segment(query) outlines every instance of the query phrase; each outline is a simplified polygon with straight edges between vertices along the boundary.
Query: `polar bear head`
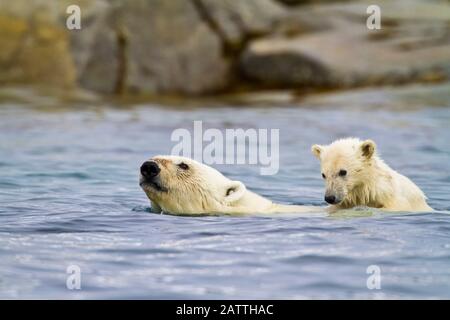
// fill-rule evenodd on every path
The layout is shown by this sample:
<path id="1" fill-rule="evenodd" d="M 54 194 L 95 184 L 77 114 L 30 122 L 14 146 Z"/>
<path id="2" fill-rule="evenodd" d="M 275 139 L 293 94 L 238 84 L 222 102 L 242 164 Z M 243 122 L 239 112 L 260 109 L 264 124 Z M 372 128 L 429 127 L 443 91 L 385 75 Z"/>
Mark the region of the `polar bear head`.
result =
<path id="1" fill-rule="evenodd" d="M 376 157 L 376 144 L 371 140 L 362 141 L 355 138 L 340 139 L 327 146 L 313 145 L 311 149 L 313 154 L 320 160 L 322 177 L 325 181 L 326 186 L 325 195 L 325 201 L 330 204 L 337 205 L 343 202 L 354 202 L 353 198 L 356 193 L 352 191 L 362 186 L 373 179 L 371 168 L 373 168 Z"/>
<path id="2" fill-rule="evenodd" d="M 227 212 L 227 207 L 233 207 L 244 195 L 246 191 L 244 184 L 238 181 L 232 181 L 213 168 L 186 157 L 174 156 L 156 156 L 143 163 L 140 169 L 140 185 L 152 203 L 152 208 L 154 211 L 165 212 L 175 214 L 183 214 L 214 213 Z"/>

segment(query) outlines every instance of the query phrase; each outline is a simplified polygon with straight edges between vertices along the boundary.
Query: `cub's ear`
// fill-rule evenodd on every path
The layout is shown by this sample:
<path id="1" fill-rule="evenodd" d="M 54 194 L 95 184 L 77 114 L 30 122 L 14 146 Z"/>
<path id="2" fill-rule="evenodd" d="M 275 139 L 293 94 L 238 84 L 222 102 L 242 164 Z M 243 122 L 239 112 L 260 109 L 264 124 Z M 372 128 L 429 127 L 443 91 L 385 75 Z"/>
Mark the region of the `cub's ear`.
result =
<path id="1" fill-rule="evenodd" d="M 321 153 L 323 149 L 323 146 L 321 146 L 316 144 L 312 146 L 311 149 L 312 154 L 316 156 L 319 160 L 320 159 Z"/>
<path id="2" fill-rule="evenodd" d="M 238 181 L 231 181 L 227 186 L 225 192 L 226 192 L 225 197 L 225 202 L 229 204 L 230 204 L 237 201 L 242 198 L 246 191 L 246 187 L 245 186 L 242 182 Z"/>
<path id="3" fill-rule="evenodd" d="M 374 154 L 376 149 L 376 145 L 374 141 L 370 140 L 366 140 L 361 143 L 360 148 L 362 155 L 368 159 L 370 159 L 373 155 Z"/>

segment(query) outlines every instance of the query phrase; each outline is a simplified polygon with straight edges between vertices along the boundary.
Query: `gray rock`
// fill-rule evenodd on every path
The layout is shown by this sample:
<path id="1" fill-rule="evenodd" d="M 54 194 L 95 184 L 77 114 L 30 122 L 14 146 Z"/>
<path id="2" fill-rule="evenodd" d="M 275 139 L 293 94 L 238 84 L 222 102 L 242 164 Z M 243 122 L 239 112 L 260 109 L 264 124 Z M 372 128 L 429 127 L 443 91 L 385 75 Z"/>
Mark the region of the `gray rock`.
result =
<path id="1" fill-rule="evenodd" d="M 249 38 L 270 34 L 273 30 L 274 22 L 284 17 L 286 13 L 283 7 L 271 0 L 248 0 L 244 1 L 236 0 L 192 0 L 198 9 L 203 15 L 204 20 L 209 22 L 212 27 L 227 46 L 238 48 L 245 45 L 245 41 Z"/>
<path id="2" fill-rule="evenodd" d="M 240 67 L 243 74 L 251 81 L 255 81 L 260 86 L 290 88 L 302 86 L 313 87 L 321 86 L 319 87 L 332 86 L 335 81 L 331 70 L 327 69 L 323 64 L 312 56 L 291 50 L 284 50 L 283 45 L 285 40 L 281 40 L 281 45 L 277 45 L 279 40 L 273 39 L 264 39 L 252 43 L 243 54 L 240 61 Z"/>
<path id="3" fill-rule="evenodd" d="M 233 54 L 239 54 L 249 38 L 270 33 L 273 22 L 283 14 L 282 8 L 270 0 L 250 0 L 246 1 L 230 0 L 219 1 L 211 0 L 178 0 L 166 1 L 160 0 L 148 1 L 138 0 L 130 2 L 116 0 L 111 2 L 113 7 L 109 9 L 106 29 L 99 30 L 90 50 L 92 51 L 86 64 L 89 68 L 83 69 L 80 79 L 83 86 L 99 91 L 160 94 L 197 94 L 218 91 L 230 86 L 232 66 L 236 59 Z M 229 48 L 236 51 L 230 55 Z M 106 81 L 98 82 L 103 77 Z M 114 44 L 114 33 L 116 40 Z"/>
<path id="4" fill-rule="evenodd" d="M 60 2 L 60 14 L 63 14 L 68 5 L 73 4 L 79 5 L 81 10 L 81 30 L 68 30 L 72 55 L 77 72 L 77 81 L 81 87 L 102 93 L 112 93 L 117 79 L 117 45 L 116 36 L 111 21 L 108 20 L 112 7 L 108 1 L 95 1 L 91 0 L 77 1 L 66 0 L 67 3 Z M 65 25 L 67 14 L 60 16 L 60 23 Z"/>
<path id="5" fill-rule="evenodd" d="M 297 34 L 287 36 L 282 34 L 253 41 L 241 58 L 241 72 L 251 81 L 269 85 L 275 88 L 303 86 L 320 87 L 324 86 L 347 87 L 371 85 L 394 84 L 422 81 L 437 81 L 449 78 L 450 52 L 450 7 L 445 2 L 399 1 L 394 2 L 386 1 L 377 2 L 382 8 L 382 30 L 369 30 L 366 26 L 366 4 L 360 2 L 347 4 L 301 7 L 301 16 L 309 15 L 311 23 L 298 28 Z M 317 31 L 314 21 L 326 21 L 327 27 Z M 302 28 L 312 32 L 300 32 Z M 291 24 L 294 13 L 290 13 Z M 282 21 L 277 30 L 282 29 Z"/>
<path id="6" fill-rule="evenodd" d="M 225 85 L 227 77 L 227 62 L 222 55 L 222 48 L 220 40 L 201 19 L 197 11 L 190 1 L 180 0 L 167 1 L 161 0 L 149 1 L 137 0 L 132 2 L 122 2 L 115 12 L 116 18 L 116 27 L 123 31 L 124 37 L 124 47 L 126 63 L 126 78 L 124 84 L 127 90 L 151 93 L 175 93 L 196 94 L 216 90 Z"/>

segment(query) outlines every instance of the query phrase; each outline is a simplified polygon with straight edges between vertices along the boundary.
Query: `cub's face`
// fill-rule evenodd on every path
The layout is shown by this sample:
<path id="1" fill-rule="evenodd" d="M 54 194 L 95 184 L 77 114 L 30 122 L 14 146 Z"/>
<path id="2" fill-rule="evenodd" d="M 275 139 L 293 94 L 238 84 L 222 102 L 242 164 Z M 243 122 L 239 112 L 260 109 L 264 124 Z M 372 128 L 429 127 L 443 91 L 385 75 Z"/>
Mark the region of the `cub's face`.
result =
<path id="1" fill-rule="evenodd" d="M 188 158 L 176 156 L 156 156 L 143 163 L 140 169 L 140 185 L 152 203 L 152 208 L 170 213 L 177 214 L 188 213 L 186 214 L 223 212 L 223 206 L 233 206 L 245 192 L 245 187 L 241 182 L 229 180 L 216 170 L 208 166 Z"/>
<path id="2" fill-rule="evenodd" d="M 360 186 L 369 178 L 367 175 L 368 167 L 372 165 L 371 161 L 375 152 L 375 144 L 372 140 L 361 141 L 358 139 L 345 139 L 338 140 L 327 146 L 313 145 L 311 149 L 313 154 L 321 161 L 321 175 L 325 182 L 325 194 L 324 198 L 326 202 L 333 205 L 337 205 L 347 200 L 353 189 Z"/>

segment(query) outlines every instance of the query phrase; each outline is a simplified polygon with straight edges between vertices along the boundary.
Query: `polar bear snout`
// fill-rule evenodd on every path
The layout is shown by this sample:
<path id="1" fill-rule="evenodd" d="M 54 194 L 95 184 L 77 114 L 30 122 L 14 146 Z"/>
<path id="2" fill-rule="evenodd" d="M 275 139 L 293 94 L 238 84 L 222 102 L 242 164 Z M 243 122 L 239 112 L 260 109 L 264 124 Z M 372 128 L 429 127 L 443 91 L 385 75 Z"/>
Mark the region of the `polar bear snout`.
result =
<path id="1" fill-rule="evenodd" d="M 143 177 L 148 180 L 151 180 L 158 176 L 161 171 L 161 170 L 158 165 L 155 161 L 147 161 L 143 163 L 140 168 L 140 171 Z"/>
<path id="2" fill-rule="evenodd" d="M 324 198 L 325 201 L 330 204 L 340 204 L 338 203 L 343 202 L 341 201 L 343 200 L 338 197 L 334 195 L 330 195 L 326 194 Z"/>

